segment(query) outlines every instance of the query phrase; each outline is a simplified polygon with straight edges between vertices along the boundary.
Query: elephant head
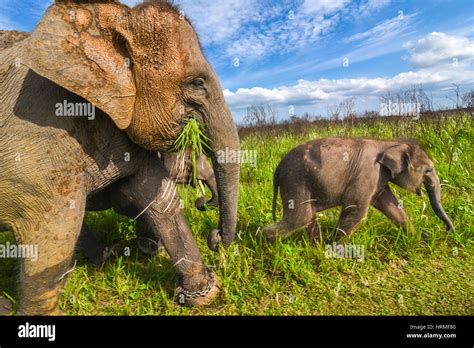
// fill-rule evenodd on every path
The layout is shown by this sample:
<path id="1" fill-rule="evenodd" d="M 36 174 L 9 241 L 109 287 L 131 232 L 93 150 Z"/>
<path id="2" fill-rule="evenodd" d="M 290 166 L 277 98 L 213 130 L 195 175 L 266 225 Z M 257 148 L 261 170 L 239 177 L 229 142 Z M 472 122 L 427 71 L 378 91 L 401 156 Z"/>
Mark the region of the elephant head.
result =
<path id="1" fill-rule="evenodd" d="M 49 8 L 31 35 L 22 62 L 36 73 L 84 98 L 106 113 L 119 129 L 123 129 L 134 142 L 146 149 L 169 152 L 189 116 L 201 122 L 211 142 L 209 154 L 213 161 L 218 187 L 220 214 L 219 232 L 226 248 L 235 237 L 239 175 L 239 164 L 217 161 L 219 150 L 239 151 L 239 141 L 236 127 L 226 103 L 216 74 L 203 55 L 197 35 L 191 24 L 181 12 L 167 2 L 152 1 L 130 8 L 112 0 L 65 1 L 57 0 Z"/>
<path id="2" fill-rule="evenodd" d="M 432 207 L 435 213 L 445 224 L 448 230 L 455 228 L 443 208 L 441 202 L 441 192 L 440 181 L 436 173 L 433 163 L 420 144 L 409 141 L 408 142 L 390 146 L 381 153 L 378 162 L 389 171 L 391 177 L 390 181 L 397 185 L 421 196 L 421 184 L 423 183 L 426 189 Z"/>

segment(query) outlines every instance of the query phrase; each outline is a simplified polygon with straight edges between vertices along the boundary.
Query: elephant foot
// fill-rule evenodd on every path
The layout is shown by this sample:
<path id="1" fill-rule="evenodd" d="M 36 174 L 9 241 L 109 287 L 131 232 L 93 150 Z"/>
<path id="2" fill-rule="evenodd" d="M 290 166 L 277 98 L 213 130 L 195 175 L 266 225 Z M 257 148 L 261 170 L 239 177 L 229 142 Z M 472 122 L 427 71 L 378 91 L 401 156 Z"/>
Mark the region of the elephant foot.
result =
<path id="1" fill-rule="evenodd" d="M 15 315 L 20 316 L 66 316 L 69 314 L 68 313 L 60 309 L 56 306 L 56 308 L 50 309 L 43 309 L 31 308 L 20 307 Z"/>
<path id="2" fill-rule="evenodd" d="M 11 301 L 4 297 L 0 297 L 0 316 L 7 316 L 12 314 L 13 310 L 13 305 Z"/>
<path id="3" fill-rule="evenodd" d="M 20 306 L 18 310 L 17 315 L 26 316 L 59 316 L 65 314 L 58 308 L 59 300 L 60 287 L 55 288 L 50 290 L 47 290 L 37 295 L 33 298 L 22 298 L 20 302 Z"/>
<path id="4" fill-rule="evenodd" d="M 97 265 L 107 260 L 112 255 L 114 247 L 108 247 L 100 241 L 88 226 L 84 224 L 81 231 L 77 244 L 77 250 L 81 252 L 85 256 L 87 260 Z"/>
<path id="5" fill-rule="evenodd" d="M 264 228 L 263 231 L 267 240 L 272 243 L 278 239 L 283 240 L 290 236 L 300 228 L 305 227 L 293 222 L 289 222 L 286 220 L 282 220 L 282 221 L 272 224 Z"/>
<path id="6" fill-rule="evenodd" d="M 207 275 L 208 275 L 208 279 L 204 287 L 199 290 L 192 291 L 185 289 L 182 287 L 177 287 L 178 300 L 179 304 L 186 306 L 202 306 L 210 304 L 218 295 L 220 291 L 220 286 L 219 282 L 217 278 L 213 272 L 208 270 Z"/>
<path id="7" fill-rule="evenodd" d="M 151 256 L 152 256 L 158 253 L 160 249 L 164 247 L 161 241 L 156 239 L 150 238 L 139 237 L 137 241 L 137 245 L 140 251 L 145 254 Z"/>
<path id="8" fill-rule="evenodd" d="M 263 229 L 263 232 L 265 236 L 267 241 L 272 242 L 273 242 L 279 237 L 279 233 L 277 228 L 275 228 L 272 226 L 268 226 Z"/>

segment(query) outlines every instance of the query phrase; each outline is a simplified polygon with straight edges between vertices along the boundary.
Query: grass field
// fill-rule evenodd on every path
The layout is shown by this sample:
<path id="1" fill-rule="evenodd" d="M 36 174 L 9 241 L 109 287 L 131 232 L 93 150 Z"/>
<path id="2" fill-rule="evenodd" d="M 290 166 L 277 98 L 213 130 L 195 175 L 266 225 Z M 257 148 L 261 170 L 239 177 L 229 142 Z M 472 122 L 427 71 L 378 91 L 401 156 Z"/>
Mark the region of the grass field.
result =
<path id="1" fill-rule="evenodd" d="M 179 191 L 185 203 L 185 212 L 206 263 L 214 268 L 220 280 L 222 289 L 220 296 L 212 305 L 204 308 L 185 308 L 177 304 L 174 291 L 178 280 L 174 269 L 165 252 L 151 258 L 137 251 L 133 222 L 110 211 L 87 214 L 86 220 L 102 239 L 110 244 L 120 242 L 120 247 L 113 258 L 98 266 L 91 265 L 78 254 L 78 264 L 69 277 L 61 302 L 61 309 L 71 315 L 347 315 L 473 315 L 474 284 L 473 209 L 473 149 L 474 131 L 470 115 L 440 116 L 415 121 L 409 118 L 390 121 L 377 119 L 358 122 L 352 127 L 346 123 L 312 125 L 293 132 L 291 127 L 282 131 L 253 132 L 241 138 L 242 149 L 256 150 L 257 166 L 243 165 L 241 173 L 238 229 L 239 235 L 229 250 L 212 253 L 206 246 L 207 232 L 218 222 L 218 210 L 199 212 L 192 206 L 198 190 L 180 185 Z M 276 245 L 269 245 L 262 239 L 261 228 L 271 222 L 272 176 L 279 161 L 292 147 L 305 141 L 326 136 L 367 136 L 381 138 L 412 137 L 426 144 L 442 181 L 442 204 L 455 226 L 455 231 L 446 232 L 444 224 L 435 216 L 429 204 L 427 195 L 420 197 L 393 186 L 395 195 L 400 199 L 416 229 L 416 234 L 407 234 L 397 229 L 385 216 L 371 207 L 367 217 L 346 243 L 364 245 L 364 260 L 325 257 L 325 245 L 313 246 L 302 232 Z M 16 278 L 18 264 L 16 260 L 4 259 L 0 261 L 0 292 L 13 299 L 18 299 Z M 322 231 L 331 231 L 337 220 L 338 210 L 334 209 L 318 214 Z M 11 233 L 0 235 L 0 242 L 15 241 Z M 132 249 L 129 257 L 122 254 L 125 247 Z"/>

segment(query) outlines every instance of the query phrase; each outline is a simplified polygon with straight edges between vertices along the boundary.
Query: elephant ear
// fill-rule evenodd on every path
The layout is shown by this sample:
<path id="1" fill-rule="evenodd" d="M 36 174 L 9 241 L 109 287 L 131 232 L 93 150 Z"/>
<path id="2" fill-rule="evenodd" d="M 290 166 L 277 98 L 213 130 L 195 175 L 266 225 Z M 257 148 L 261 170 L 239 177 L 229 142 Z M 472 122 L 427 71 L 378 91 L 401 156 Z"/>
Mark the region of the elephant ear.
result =
<path id="1" fill-rule="evenodd" d="M 377 162 L 387 169 L 388 169 L 391 174 L 392 179 L 403 171 L 407 169 L 410 164 L 409 153 L 409 149 L 408 145 L 404 144 L 391 146 L 383 152 L 379 154 L 377 158 Z"/>
<path id="2" fill-rule="evenodd" d="M 24 64 L 38 74 L 52 81 L 70 91 L 84 98 L 109 115 L 117 126 L 121 129 L 127 128 L 131 122 L 136 92 L 132 74 L 128 64 L 129 60 L 126 41 L 114 28 L 118 20 L 127 16 L 128 7 L 116 4 L 84 4 L 62 3 L 58 2 L 49 7 L 44 16 L 31 35 L 23 60 Z"/>

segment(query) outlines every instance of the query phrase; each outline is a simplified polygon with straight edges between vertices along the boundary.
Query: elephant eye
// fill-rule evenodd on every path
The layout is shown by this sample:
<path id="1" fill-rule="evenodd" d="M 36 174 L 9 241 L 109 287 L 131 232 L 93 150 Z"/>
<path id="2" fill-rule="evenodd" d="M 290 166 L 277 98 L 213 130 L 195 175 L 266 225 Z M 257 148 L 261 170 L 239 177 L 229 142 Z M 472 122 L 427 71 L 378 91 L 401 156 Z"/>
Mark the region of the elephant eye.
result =
<path id="1" fill-rule="evenodd" d="M 192 80 L 191 83 L 190 83 L 193 88 L 198 89 L 206 89 L 205 82 L 203 78 L 196 78 Z"/>

